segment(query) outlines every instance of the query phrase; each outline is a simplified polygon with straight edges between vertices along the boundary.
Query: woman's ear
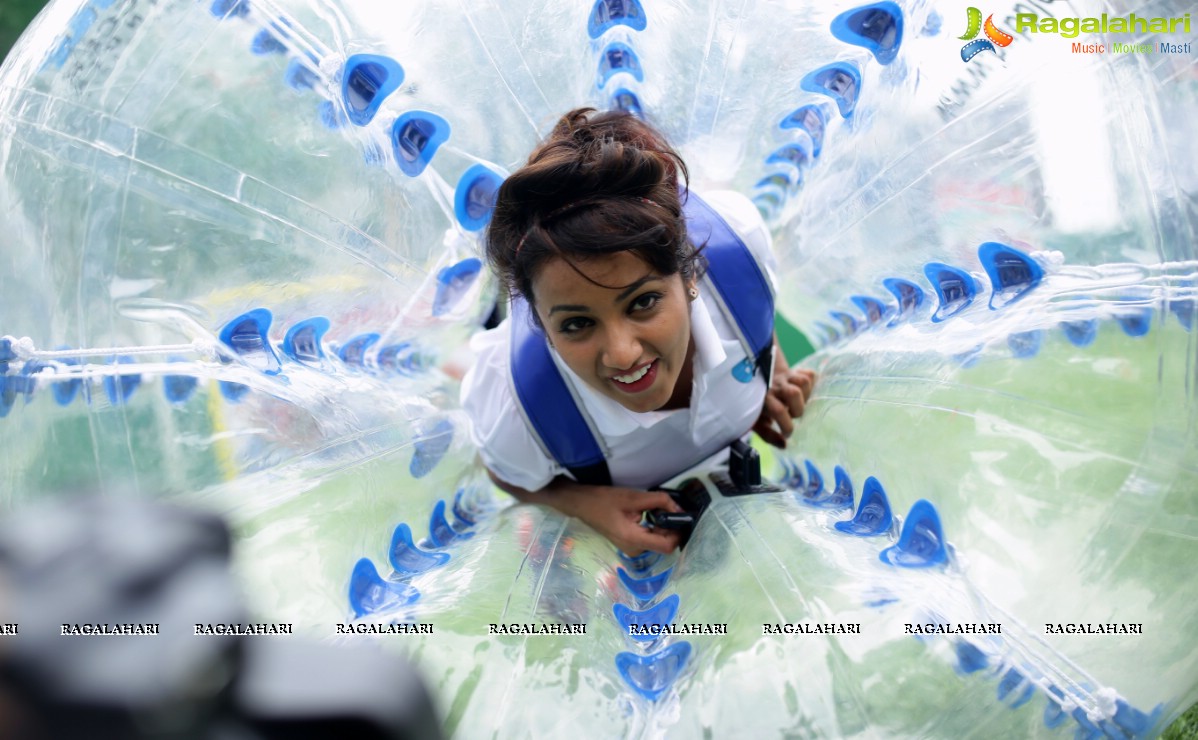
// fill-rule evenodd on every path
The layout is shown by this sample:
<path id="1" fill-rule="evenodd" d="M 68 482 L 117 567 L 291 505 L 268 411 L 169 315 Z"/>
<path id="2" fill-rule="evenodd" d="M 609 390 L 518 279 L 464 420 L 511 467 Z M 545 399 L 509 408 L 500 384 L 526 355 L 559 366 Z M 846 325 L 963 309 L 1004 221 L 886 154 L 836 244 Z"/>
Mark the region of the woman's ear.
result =
<path id="1" fill-rule="evenodd" d="M 699 294 L 698 290 L 694 281 L 690 281 L 685 284 L 689 301 L 693 301 L 697 298 Z"/>

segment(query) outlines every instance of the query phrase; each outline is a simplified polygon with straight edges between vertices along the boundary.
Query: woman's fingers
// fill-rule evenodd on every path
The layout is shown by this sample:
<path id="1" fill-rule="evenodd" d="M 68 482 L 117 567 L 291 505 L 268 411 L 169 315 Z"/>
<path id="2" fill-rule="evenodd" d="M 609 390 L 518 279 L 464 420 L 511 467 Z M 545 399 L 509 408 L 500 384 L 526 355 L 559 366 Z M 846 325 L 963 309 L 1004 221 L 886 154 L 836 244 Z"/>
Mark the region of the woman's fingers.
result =
<path id="1" fill-rule="evenodd" d="M 786 442 L 785 438 L 777 431 L 775 424 L 772 418 L 764 408 L 763 411 L 754 425 L 753 430 L 764 441 L 768 444 L 781 449 L 785 448 Z"/>
<path id="2" fill-rule="evenodd" d="M 788 438 L 793 431 L 794 427 L 789 399 L 789 393 L 780 397 L 772 394 L 766 401 L 765 409 L 768 415 L 777 427 L 783 438 Z"/>
<path id="3" fill-rule="evenodd" d="M 679 535 L 676 531 L 651 529 L 637 527 L 640 531 L 630 537 L 630 544 L 639 549 L 636 554 L 648 550 L 664 554 L 669 554 L 678 548 L 679 542 Z M 626 554 L 633 554 L 626 550 Z"/>
<path id="4" fill-rule="evenodd" d="M 646 511 L 656 509 L 662 509 L 672 512 L 682 512 L 683 510 L 666 491 L 649 491 L 647 492 L 637 492 L 638 498 L 634 501 L 638 511 Z"/>

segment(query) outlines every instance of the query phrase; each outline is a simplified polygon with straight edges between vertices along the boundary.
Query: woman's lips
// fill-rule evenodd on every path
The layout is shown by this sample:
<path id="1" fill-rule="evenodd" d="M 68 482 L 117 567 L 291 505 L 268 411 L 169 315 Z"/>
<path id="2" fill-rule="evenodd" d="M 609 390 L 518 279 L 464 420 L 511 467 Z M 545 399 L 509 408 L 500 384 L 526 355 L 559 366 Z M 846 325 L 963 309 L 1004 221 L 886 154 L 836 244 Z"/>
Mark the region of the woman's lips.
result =
<path id="1" fill-rule="evenodd" d="M 613 385 L 622 392 L 633 394 L 643 392 L 652 386 L 657 374 L 658 360 L 654 360 L 649 365 L 643 376 L 629 384 L 616 379 L 615 377 L 610 378 Z M 641 369 L 637 367 L 637 370 L 627 373 L 620 374 L 621 378 L 629 375 L 633 375 Z"/>

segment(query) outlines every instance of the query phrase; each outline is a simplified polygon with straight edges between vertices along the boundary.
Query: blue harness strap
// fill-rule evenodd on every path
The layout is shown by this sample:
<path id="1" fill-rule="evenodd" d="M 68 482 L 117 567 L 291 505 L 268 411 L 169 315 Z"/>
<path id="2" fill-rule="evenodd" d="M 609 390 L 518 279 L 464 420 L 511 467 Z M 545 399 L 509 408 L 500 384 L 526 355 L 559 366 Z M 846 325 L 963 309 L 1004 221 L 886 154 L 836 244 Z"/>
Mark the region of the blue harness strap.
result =
<path id="1" fill-rule="evenodd" d="M 721 309 L 730 317 L 748 357 L 754 358 L 754 372 L 761 371 L 768 384 L 771 372 L 774 325 L 774 298 L 770 284 L 757 261 L 744 243 L 725 221 L 705 202 L 691 191 L 686 198 L 683 210 L 687 223 L 688 237 L 695 243 L 706 237 L 702 252 L 708 263 L 708 269 L 704 277 L 712 283 L 721 302 Z"/>
<path id="2" fill-rule="evenodd" d="M 519 404 L 530 429 L 545 451 L 578 481 L 595 485 L 610 485 L 611 479 L 604 450 L 589 418 L 554 362 L 544 334 L 533 320 L 528 303 L 522 297 L 514 296 L 511 303 L 510 378 Z M 701 245 L 708 267 L 705 278 L 713 285 L 722 310 L 736 329 L 747 356 L 753 358 L 753 374 L 760 372 L 768 385 L 772 364 L 774 298 L 770 284 L 762 268 L 744 243 L 724 220 L 692 191 L 686 194 L 683 209 L 689 239 Z"/>

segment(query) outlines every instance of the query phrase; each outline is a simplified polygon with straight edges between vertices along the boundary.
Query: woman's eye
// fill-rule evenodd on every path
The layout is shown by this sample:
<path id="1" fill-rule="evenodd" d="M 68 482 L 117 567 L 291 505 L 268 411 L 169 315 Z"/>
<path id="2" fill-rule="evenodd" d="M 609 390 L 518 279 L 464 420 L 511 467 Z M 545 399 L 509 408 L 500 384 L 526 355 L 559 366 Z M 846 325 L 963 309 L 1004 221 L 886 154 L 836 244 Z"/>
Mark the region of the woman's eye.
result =
<path id="1" fill-rule="evenodd" d="M 590 320 L 583 318 L 571 318 L 562 322 L 559 328 L 559 331 L 566 334 L 575 333 L 581 331 L 590 325 Z"/>
<path id="2" fill-rule="evenodd" d="M 636 298 L 632 303 L 630 307 L 633 311 L 645 310 L 653 308 L 661 298 L 660 294 L 654 293 L 647 293 Z"/>

